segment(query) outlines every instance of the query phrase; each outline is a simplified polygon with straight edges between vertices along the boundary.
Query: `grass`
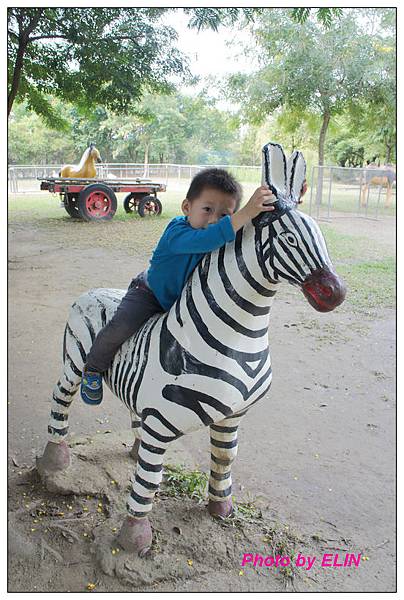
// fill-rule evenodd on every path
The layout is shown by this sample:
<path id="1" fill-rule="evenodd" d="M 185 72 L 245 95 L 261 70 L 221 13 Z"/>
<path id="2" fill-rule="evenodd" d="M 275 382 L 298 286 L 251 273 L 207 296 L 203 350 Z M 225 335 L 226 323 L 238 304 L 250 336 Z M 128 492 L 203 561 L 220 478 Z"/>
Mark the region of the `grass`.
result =
<path id="1" fill-rule="evenodd" d="M 390 308 L 395 308 L 396 278 L 396 261 L 390 250 L 376 240 L 370 240 L 369 237 L 343 234 L 333 229 L 332 225 L 320 224 L 321 229 L 327 241 L 327 246 L 337 271 L 347 284 L 346 306 L 358 313 L 373 314 L 379 307 Z"/>
<path id="2" fill-rule="evenodd" d="M 164 482 L 162 492 L 165 495 L 172 497 L 185 496 L 202 502 L 206 496 L 206 488 L 208 480 L 208 475 L 205 473 L 198 470 L 189 470 L 183 465 L 164 465 Z"/>
<path id="3" fill-rule="evenodd" d="M 346 281 L 348 286 L 348 295 L 349 303 L 356 312 L 364 312 L 370 315 L 380 307 L 389 308 L 395 308 L 396 282 L 396 263 L 394 257 L 390 257 L 374 261 L 365 261 L 349 265 L 343 265 L 339 268 L 339 272 Z"/>
<path id="4" fill-rule="evenodd" d="M 299 570 L 295 565 L 296 553 L 297 544 L 304 542 L 296 534 L 291 531 L 288 525 L 282 525 L 277 522 L 263 528 L 264 537 L 263 539 L 268 545 L 270 549 L 270 554 L 274 557 L 281 556 L 290 558 L 290 565 L 278 567 L 278 573 L 283 582 L 285 587 L 290 584 L 293 586 L 296 576 L 300 575 Z"/>
<path id="5" fill-rule="evenodd" d="M 350 185 L 346 185 L 334 182 L 331 189 L 330 204 L 330 211 L 352 213 L 375 217 L 377 214 L 381 216 L 394 216 L 396 213 L 396 191 L 394 187 L 392 191 L 391 204 L 390 208 L 385 208 L 386 193 L 386 189 L 382 188 L 379 199 L 379 187 L 371 186 L 369 192 L 367 208 L 359 206 L 359 183 Z M 322 203 L 317 212 L 316 201 L 315 197 L 316 189 L 313 189 L 312 198 L 312 213 L 314 217 L 323 216 L 327 216 L 328 210 L 329 180 L 324 180 Z M 306 194 L 304 203 L 309 211 L 310 197 L 310 188 Z"/>
<path id="6" fill-rule="evenodd" d="M 129 254 L 149 257 L 169 220 L 180 213 L 180 206 L 185 189 L 182 183 L 176 189 L 162 194 L 163 214 L 157 217 L 141 218 L 135 213 L 126 214 L 122 205 L 124 194 L 119 195 L 117 213 L 112 221 L 102 223 L 92 222 L 88 223 L 70 218 L 60 205 L 58 196 L 47 193 L 34 195 L 10 195 L 8 207 L 9 223 L 11 227 L 26 226 L 44 231 L 46 236 L 58 243 L 65 237 L 71 248 L 102 247 L 113 251 L 124 249 Z M 361 314 L 372 314 L 381 307 L 395 307 L 395 259 L 392 250 L 377 240 L 364 235 L 349 235 L 340 231 L 331 223 L 320 225 L 326 239 L 328 248 L 336 269 L 346 282 L 348 290 L 344 307 Z M 248 198 L 249 194 L 254 188 L 254 184 L 246 184 L 243 197 Z M 360 221 L 357 229 L 360 231 Z"/>
<path id="7" fill-rule="evenodd" d="M 298 574 L 298 568 L 293 564 L 296 556 L 296 548 L 298 544 L 304 543 L 296 534 L 291 531 L 288 525 L 284 525 L 278 522 L 267 523 L 264 519 L 261 509 L 255 505 L 255 501 L 251 500 L 247 502 L 236 502 L 233 497 L 234 514 L 230 517 L 219 521 L 222 527 L 229 528 L 235 528 L 243 531 L 245 526 L 252 525 L 259 528 L 263 535 L 262 541 L 269 546 L 269 555 L 274 556 L 290 557 L 290 565 L 277 567 L 274 571 L 286 587 L 290 584 L 293 586 L 294 580 Z"/>
<path id="8" fill-rule="evenodd" d="M 43 193 L 37 194 L 10 194 L 8 206 L 9 210 L 9 219 L 12 223 L 16 220 L 39 219 L 52 218 L 71 221 L 71 219 L 64 208 L 60 207 L 60 199 L 58 194 Z M 159 196 L 163 204 L 163 213 L 161 217 L 157 217 L 157 219 L 170 219 L 179 214 L 182 197 L 175 191 L 160 193 Z M 123 207 L 123 200 L 127 194 L 117 194 L 118 206 L 117 211 L 114 217 L 114 221 L 123 221 L 144 220 L 136 213 L 126 213 Z"/>

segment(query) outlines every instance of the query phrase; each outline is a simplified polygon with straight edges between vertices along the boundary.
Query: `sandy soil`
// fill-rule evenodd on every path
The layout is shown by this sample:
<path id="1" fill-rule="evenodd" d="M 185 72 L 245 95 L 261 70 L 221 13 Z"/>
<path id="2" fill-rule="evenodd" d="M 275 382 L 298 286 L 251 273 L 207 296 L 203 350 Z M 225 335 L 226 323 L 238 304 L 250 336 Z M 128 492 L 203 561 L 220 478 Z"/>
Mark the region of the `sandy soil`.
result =
<path id="1" fill-rule="evenodd" d="M 212 520 L 204 504 L 188 498 L 171 498 L 162 494 L 157 498 L 151 518 L 155 538 L 151 554 L 143 560 L 114 552 L 114 531 L 122 519 L 128 478 L 134 467 L 127 452 L 131 442 L 129 417 L 125 408 L 108 392 L 100 407 L 87 407 L 77 398 L 71 414 L 71 444 L 75 458 L 70 472 L 58 482 L 57 491 L 48 492 L 38 478 L 33 464 L 44 449 L 51 391 L 59 375 L 63 328 L 71 302 L 89 287 L 126 287 L 131 278 L 147 265 L 150 239 L 145 250 L 134 253 L 116 237 L 132 223 L 80 224 L 68 219 L 47 228 L 35 222 L 10 223 L 9 241 L 9 591 L 85 591 L 89 582 L 95 584 L 94 591 L 279 591 L 287 588 L 302 591 L 395 591 L 395 313 L 382 308 L 375 318 L 356 316 L 347 303 L 329 315 L 316 314 L 299 293 L 285 286 L 274 303 L 270 336 L 274 375 L 272 390 L 249 414 L 240 427 L 238 457 L 233 470 L 235 501 L 254 500 L 254 519 L 236 519 L 232 524 Z M 240 564 L 244 553 L 272 554 L 269 540 L 275 531 L 295 552 L 318 557 L 311 571 L 297 569 L 293 580 L 283 576 L 278 569 Z M 171 451 L 167 461 L 209 470 L 208 430 L 182 439 Z M 359 568 L 326 568 L 319 565 L 324 552 L 344 557 L 347 552 L 363 554 Z M 344 233 L 372 236 L 382 225 L 362 220 L 360 228 L 345 220 L 337 225 Z M 386 245 L 394 244 L 394 221 L 386 221 L 383 229 Z M 110 237 L 110 245 L 95 246 L 104 236 Z M 138 222 L 134 232 L 142 229 Z"/>

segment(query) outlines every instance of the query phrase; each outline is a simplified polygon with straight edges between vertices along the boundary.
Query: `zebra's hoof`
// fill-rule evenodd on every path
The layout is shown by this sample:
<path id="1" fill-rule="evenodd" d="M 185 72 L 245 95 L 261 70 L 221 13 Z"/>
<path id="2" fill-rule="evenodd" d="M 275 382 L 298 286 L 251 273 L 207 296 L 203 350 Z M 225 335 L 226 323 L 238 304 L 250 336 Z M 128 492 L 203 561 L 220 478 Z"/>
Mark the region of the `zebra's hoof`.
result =
<path id="1" fill-rule="evenodd" d="M 136 439 L 129 453 L 129 454 L 137 463 L 138 458 L 138 454 L 140 443 L 140 439 Z"/>
<path id="2" fill-rule="evenodd" d="M 138 518 L 127 516 L 123 523 L 117 539 L 119 543 L 123 548 L 125 550 L 129 552 L 135 552 L 140 556 L 144 556 L 150 548 L 152 543 L 152 529 L 148 518 Z"/>
<path id="3" fill-rule="evenodd" d="M 36 467 L 40 475 L 43 476 L 67 469 L 70 465 L 70 451 L 68 445 L 65 441 L 59 442 L 61 443 L 48 442 L 42 457 L 36 457 Z"/>
<path id="4" fill-rule="evenodd" d="M 211 516 L 222 518 L 226 518 L 232 515 L 234 511 L 233 512 L 233 507 L 231 498 L 227 498 L 226 500 L 222 501 L 217 501 L 209 500 L 208 507 L 208 511 Z"/>

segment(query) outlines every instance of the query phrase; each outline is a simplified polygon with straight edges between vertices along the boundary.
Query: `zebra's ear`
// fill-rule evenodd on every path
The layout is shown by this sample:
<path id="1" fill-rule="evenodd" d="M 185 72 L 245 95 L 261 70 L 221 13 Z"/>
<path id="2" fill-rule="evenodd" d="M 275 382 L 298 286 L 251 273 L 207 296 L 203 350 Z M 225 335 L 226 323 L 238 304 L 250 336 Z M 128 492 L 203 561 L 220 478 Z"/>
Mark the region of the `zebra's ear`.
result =
<path id="1" fill-rule="evenodd" d="M 306 179 L 306 163 L 302 153 L 298 151 L 294 151 L 290 158 L 288 159 L 287 164 L 288 195 L 291 201 L 297 204 L 299 200 L 304 180 Z"/>
<path id="2" fill-rule="evenodd" d="M 287 161 L 282 146 L 272 142 L 270 142 L 262 148 L 262 185 L 268 185 L 270 189 L 274 194 L 278 200 L 283 199 L 288 195 L 287 182 Z"/>

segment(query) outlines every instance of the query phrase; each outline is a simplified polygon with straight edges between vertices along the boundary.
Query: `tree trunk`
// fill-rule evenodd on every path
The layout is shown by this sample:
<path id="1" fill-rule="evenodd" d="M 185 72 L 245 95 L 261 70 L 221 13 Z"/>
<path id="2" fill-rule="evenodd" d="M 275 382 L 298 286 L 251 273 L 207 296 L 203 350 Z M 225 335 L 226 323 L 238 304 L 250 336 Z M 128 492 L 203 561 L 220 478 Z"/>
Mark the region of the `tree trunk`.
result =
<path id="1" fill-rule="evenodd" d="M 144 159 L 144 175 L 142 175 L 146 178 L 148 177 L 149 169 L 148 160 L 149 162 L 149 142 L 146 142 L 145 146 Z"/>
<path id="2" fill-rule="evenodd" d="M 389 164 L 391 159 L 391 157 L 392 145 L 386 144 L 386 164 Z"/>
<path id="3" fill-rule="evenodd" d="M 319 166 L 318 173 L 317 189 L 316 200 L 317 205 L 321 205 L 322 201 L 323 183 L 323 169 L 321 168 L 324 164 L 324 148 L 326 136 L 327 129 L 330 121 L 330 114 L 327 110 L 323 114 L 323 120 L 322 124 L 319 138 L 318 155 L 318 162 Z"/>
<path id="4" fill-rule="evenodd" d="M 8 96 L 8 115 L 9 117 L 16 96 L 17 94 L 20 82 L 22 70 L 24 56 L 27 44 L 24 40 L 20 37 L 16 60 L 14 67 L 12 81 L 9 95 Z"/>
<path id="5" fill-rule="evenodd" d="M 8 97 L 8 117 L 10 113 L 16 96 L 18 91 L 21 78 L 24 55 L 27 45 L 30 40 L 29 36 L 33 32 L 41 17 L 44 9 L 38 8 L 35 16 L 30 21 L 27 27 L 23 30 L 23 23 L 22 19 L 17 17 L 19 24 L 19 45 L 17 53 L 16 62 L 14 67 L 11 88 Z"/>

